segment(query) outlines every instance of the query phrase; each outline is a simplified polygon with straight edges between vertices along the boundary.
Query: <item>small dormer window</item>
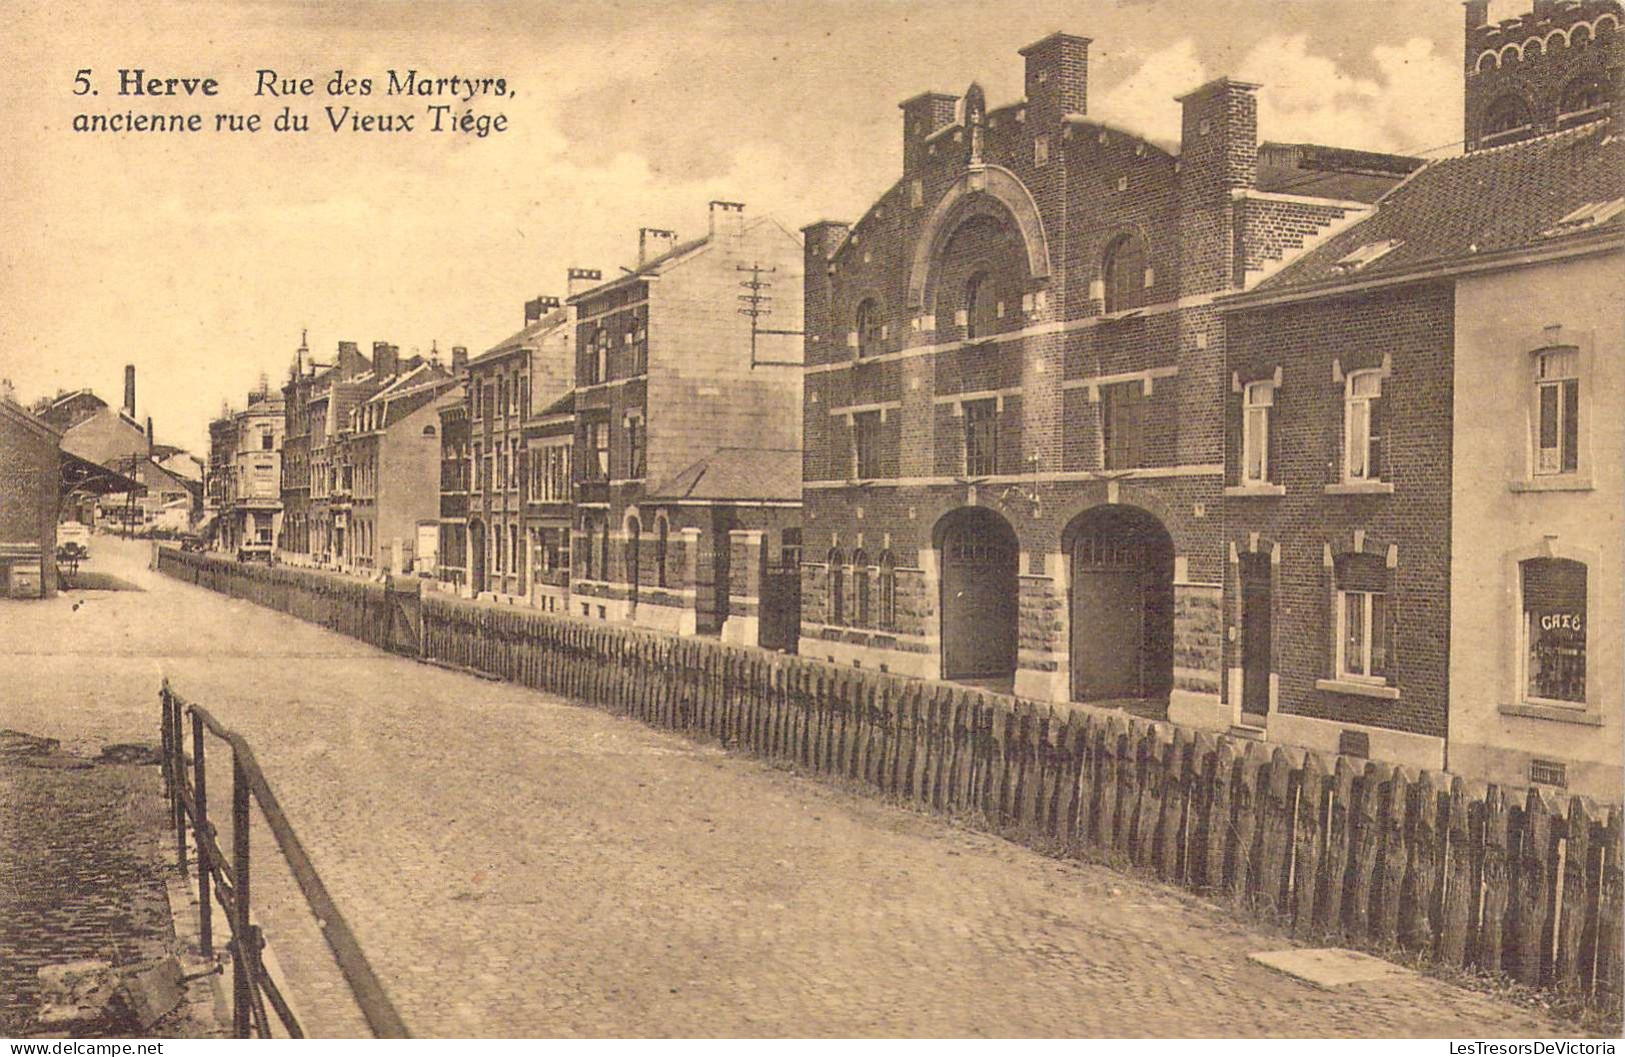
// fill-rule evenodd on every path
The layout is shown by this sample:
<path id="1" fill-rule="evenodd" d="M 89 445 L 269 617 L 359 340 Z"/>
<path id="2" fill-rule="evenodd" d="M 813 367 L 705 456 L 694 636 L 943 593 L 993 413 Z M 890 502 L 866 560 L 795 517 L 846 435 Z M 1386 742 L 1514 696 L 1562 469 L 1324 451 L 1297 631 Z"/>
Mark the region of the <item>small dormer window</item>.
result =
<path id="1" fill-rule="evenodd" d="M 1347 272 L 1357 271 L 1369 265 L 1403 244 L 1401 240 L 1389 240 L 1364 244 L 1335 262 L 1335 267 Z"/>
<path id="2" fill-rule="evenodd" d="M 1570 212 L 1542 233 L 1545 237 L 1568 234 L 1603 224 L 1625 211 L 1625 197 L 1606 201 L 1589 202 Z"/>

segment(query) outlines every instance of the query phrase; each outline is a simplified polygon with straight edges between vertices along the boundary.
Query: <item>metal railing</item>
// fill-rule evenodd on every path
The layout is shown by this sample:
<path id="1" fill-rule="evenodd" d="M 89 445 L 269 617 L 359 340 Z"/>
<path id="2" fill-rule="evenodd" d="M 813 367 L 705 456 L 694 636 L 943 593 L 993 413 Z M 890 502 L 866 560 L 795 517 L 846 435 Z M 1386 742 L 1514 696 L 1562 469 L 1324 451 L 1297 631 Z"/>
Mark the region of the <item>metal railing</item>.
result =
<path id="1" fill-rule="evenodd" d="M 303 1028 L 261 958 L 265 936 L 252 920 L 251 801 L 255 801 L 309 907 L 360 1010 L 375 1038 L 406 1038 L 409 1033 L 290 824 L 244 737 L 224 726 L 204 708 L 186 701 L 171 689 L 166 678 L 160 692 L 162 715 L 163 782 L 175 832 L 177 861 L 183 873 L 188 872 L 187 835 L 191 832 L 199 901 L 199 935 L 203 956 L 214 958 L 213 909 L 217 902 L 229 925 L 233 975 L 233 1037 L 272 1037 L 268 1005 L 289 1037 L 305 1038 Z M 209 818 L 206 733 L 229 744 L 232 770 L 231 855 L 219 846 L 217 830 Z"/>

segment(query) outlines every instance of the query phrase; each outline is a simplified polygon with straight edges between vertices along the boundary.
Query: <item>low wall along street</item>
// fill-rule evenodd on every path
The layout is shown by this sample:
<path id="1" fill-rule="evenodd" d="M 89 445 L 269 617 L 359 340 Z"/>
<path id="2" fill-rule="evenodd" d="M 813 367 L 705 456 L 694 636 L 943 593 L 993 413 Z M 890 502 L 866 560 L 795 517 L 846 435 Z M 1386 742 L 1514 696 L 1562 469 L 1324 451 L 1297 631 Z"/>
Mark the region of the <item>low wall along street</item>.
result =
<path id="1" fill-rule="evenodd" d="M 1459 777 L 1243 742 L 1080 705 L 1066 711 L 984 692 L 719 643 L 457 600 L 430 592 L 416 605 L 419 627 L 407 630 L 387 588 L 317 573 L 251 566 L 164 548 L 158 566 L 165 574 L 306 619 L 379 646 L 486 673 L 847 781 L 927 810 L 971 818 L 994 832 L 1054 855 L 1113 860 L 1274 918 L 1302 938 L 1408 952 L 1432 963 L 1502 974 L 1565 997 L 1617 1010 L 1622 996 L 1620 932 L 1625 926 L 1621 811 L 1575 798 L 1563 806 L 1539 789 L 1470 791 Z"/>

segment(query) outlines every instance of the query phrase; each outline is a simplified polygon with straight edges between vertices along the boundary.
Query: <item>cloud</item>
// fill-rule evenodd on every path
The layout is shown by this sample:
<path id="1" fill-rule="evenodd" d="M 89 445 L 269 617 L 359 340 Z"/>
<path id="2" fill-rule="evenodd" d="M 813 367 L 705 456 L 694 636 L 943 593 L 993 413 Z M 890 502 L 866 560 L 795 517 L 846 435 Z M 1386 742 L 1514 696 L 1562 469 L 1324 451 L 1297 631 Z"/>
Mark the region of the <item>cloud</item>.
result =
<path id="1" fill-rule="evenodd" d="M 1369 54 L 1376 74 L 1357 77 L 1335 58 L 1312 50 L 1308 34 L 1272 35 L 1257 42 L 1232 72 L 1212 70 L 1202 61 L 1193 38 L 1183 38 L 1145 56 L 1134 72 L 1096 97 L 1091 110 L 1104 119 L 1150 137 L 1178 142 L 1181 116 L 1174 98 L 1224 73 L 1261 84 L 1259 122 L 1261 139 L 1300 141 L 1382 151 L 1417 152 L 1459 139 L 1461 83 L 1458 63 L 1439 52 L 1431 41 L 1420 37 L 1374 47 Z"/>

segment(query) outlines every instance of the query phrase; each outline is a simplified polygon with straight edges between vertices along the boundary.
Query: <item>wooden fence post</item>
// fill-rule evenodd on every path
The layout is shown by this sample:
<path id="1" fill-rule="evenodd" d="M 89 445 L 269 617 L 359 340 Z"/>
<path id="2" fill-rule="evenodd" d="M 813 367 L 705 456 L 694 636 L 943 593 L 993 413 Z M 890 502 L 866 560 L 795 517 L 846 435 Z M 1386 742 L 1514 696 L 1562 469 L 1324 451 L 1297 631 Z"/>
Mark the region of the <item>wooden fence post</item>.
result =
<path id="1" fill-rule="evenodd" d="M 1485 792 L 1481 869 L 1483 881 L 1482 921 L 1475 945 L 1475 961 L 1479 968 L 1491 973 L 1501 973 L 1504 967 L 1503 953 L 1507 935 L 1504 926 L 1510 903 L 1513 864 L 1510 854 L 1510 814 L 1500 789 L 1492 783 Z"/>
<path id="2" fill-rule="evenodd" d="M 1465 964 L 1471 927 L 1475 923 L 1472 916 L 1477 879 L 1474 869 L 1474 846 L 1469 808 L 1470 801 L 1460 776 L 1452 779 L 1448 795 L 1444 831 L 1446 835 L 1444 885 L 1440 931 L 1439 958 L 1448 965 L 1460 967 Z"/>
<path id="3" fill-rule="evenodd" d="M 1292 883 L 1287 892 L 1287 911 L 1291 914 L 1294 936 L 1305 938 L 1316 932 L 1316 902 L 1320 891 L 1324 843 L 1326 839 L 1326 789 L 1328 778 L 1325 767 L 1317 753 L 1307 753 L 1303 766 L 1292 773 L 1295 787 L 1296 821 L 1294 836 L 1296 870 L 1292 873 Z"/>
<path id="4" fill-rule="evenodd" d="M 1543 980 L 1543 964 L 1546 960 L 1545 937 L 1550 911 L 1550 853 L 1554 844 L 1550 808 L 1542 791 L 1533 786 L 1528 789 L 1523 818 L 1515 916 L 1517 961 L 1514 970 L 1518 980 L 1530 986 L 1538 986 Z"/>

